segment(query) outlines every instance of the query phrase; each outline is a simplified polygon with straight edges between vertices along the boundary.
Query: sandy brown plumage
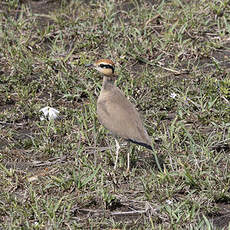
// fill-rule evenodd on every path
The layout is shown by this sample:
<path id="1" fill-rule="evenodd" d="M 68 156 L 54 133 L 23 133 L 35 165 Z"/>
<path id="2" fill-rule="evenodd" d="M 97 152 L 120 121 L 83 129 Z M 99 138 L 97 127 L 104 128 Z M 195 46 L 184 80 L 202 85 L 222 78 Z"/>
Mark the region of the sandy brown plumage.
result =
<path id="1" fill-rule="evenodd" d="M 108 129 L 116 136 L 118 136 L 135 143 L 144 146 L 149 149 L 152 149 L 151 145 L 151 141 L 144 127 L 141 119 L 139 114 L 134 106 L 128 100 L 120 89 L 116 87 L 113 83 L 108 77 L 104 77 L 103 82 L 103 86 L 99 97 L 97 103 L 97 110 L 98 118 L 102 125 Z"/>
<path id="2" fill-rule="evenodd" d="M 113 61 L 106 59 L 102 59 L 95 62 L 95 63 L 87 66 L 95 67 L 94 68 L 104 75 L 102 88 L 99 97 L 97 101 L 97 110 L 98 118 L 101 124 L 109 130 L 110 130 L 115 137 L 118 136 L 123 138 L 134 143 L 144 146 L 149 149 L 152 149 L 151 145 L 151 141 L 144 127 L 141 119 L 139 114 L 133 104 L 129 102 L 129 101 L 118 87 L 115 86 L 114 82 L 116 79 L 114 72 L 115 67 Z M 118 158 L 119 146 L 118 142 L 116 140 L 117 151 L 116 149 L 116 154 L 115 169 L 116 167 Z M 128 155 L 128 161 L 127 172 L 129 169 L 129 152 Z"/>

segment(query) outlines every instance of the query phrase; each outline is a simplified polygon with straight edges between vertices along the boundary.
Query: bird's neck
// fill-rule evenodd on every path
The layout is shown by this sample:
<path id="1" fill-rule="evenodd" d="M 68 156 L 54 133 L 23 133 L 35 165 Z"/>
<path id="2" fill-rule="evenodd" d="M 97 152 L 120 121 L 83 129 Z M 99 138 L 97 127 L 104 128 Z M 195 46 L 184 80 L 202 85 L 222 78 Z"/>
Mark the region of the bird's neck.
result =
<path id="1" fill-rule="evenodd" d="M 113 75 L 111 76 L 104 76 L 103 78 L 103 82 L 102 86 L 104 90 L 108 90 L 113 87 L 114 87 L 114 83 L 116 78 L 117 77 Z"/>

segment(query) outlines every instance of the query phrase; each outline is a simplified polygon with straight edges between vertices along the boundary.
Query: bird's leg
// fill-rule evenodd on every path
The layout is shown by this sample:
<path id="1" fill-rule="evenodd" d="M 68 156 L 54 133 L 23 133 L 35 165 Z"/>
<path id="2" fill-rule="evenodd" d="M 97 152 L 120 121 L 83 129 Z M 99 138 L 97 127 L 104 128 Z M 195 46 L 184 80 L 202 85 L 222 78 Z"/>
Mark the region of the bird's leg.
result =
<path id="1" fill-rule="evenodd" d="M 128 149 L 127 160 L 127 166 L 126 173 L 128 174 L 129 173 L 130 163 L 130 151 Z"/>
<path id="2" fill-rule="evenodd" d="M 118 141 L 115 137 L 116 147 L 116 157 L 115 162 L 114 169 L 116 169 L 118 160 L 118 156 L 120 148 L 120 146 Z"/>

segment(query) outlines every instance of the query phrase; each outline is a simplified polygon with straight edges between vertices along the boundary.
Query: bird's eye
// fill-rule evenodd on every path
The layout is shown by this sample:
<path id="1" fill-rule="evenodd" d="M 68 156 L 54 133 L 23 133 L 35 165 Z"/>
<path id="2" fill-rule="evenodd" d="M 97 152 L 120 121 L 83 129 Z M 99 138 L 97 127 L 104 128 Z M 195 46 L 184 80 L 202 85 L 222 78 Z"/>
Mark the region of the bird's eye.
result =
<path id="1" fill-rule="evenodd" d="M 102 64 L 98 65 L 102 68 L 108 68 L 108 65 Z"/>
<path id="2" fill-rule="evenodd" d="M 112 65 L 108 64 L 100 64 L 99 67 L 105 69 L 111 69 L 114 74 L 114 67 Z"/>

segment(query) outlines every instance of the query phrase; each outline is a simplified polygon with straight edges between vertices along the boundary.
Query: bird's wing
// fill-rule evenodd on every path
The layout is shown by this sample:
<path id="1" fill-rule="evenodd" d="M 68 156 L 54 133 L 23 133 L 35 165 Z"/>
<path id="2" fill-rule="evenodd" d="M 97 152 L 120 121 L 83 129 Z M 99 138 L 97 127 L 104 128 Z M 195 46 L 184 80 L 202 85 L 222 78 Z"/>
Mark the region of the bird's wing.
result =
<path id="1" fill-rule="evenodd" d="M 97 110 L 99 121 L 108 129 L 115 135 L 137 142 L 143 143 L 151 145 L 150 139 L 145 129 L 138 113 L 136 109 L 128 100 L 118 88 L 111 94 L 111 95 L 99 98 L 97 105 Z"/>

